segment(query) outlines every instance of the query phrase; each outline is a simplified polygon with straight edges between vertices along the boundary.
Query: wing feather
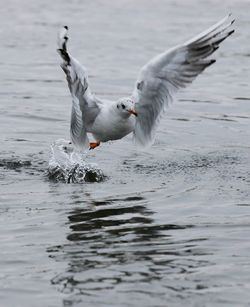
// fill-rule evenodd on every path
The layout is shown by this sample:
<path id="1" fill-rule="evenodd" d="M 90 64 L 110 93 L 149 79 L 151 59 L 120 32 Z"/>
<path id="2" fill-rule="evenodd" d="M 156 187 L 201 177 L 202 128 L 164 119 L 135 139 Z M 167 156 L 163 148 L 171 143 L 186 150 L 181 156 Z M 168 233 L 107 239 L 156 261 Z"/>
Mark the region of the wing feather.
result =
<path id="1" fill-rule="evenodd" d="M 58 52 L 62 58 L 63 62 L 61 66 L 66 75 L 67 80 L 69 89 L 72 97 L 72 105 L 71 118 L 70 131 L 72 143 L 79 149 L 84 149 L 88 146 L 89 142 L 87 135 L 88 128 L 92 125 L 95 119 L 99 112 L 99 101 L 96 97 L 92 95 L 89 86 L 88 77 L 86 68 L 81 65 L 78 61 L 69 54 L 67 50 L 68 32 L 68 27 L 66 26 L 59 32 L 58 39 Z"/>
<path id="2" fill-rule="evenodd" d="M 213 64 L 216 60 L 207 58 L 211 55 L 219 48 L 220 43 L 232 34 L 235 30 L 227 30 L 233 24 L 234 20 L 228 21 L 231 15 L 228 15 L 213 26 L 183 44 L 170 49 L 154 58 L 143 67 L 140 72 L 132 95 L 135 102 L 135 109 L 138 115 L 136 122 L 134 133 L 136 142 L 144 146 L 151 144 L 154 140 L 155 130 L 157 125 L 164 110 L 169 104 L 173 100 L 174 96 L 178 89 L 186 87 L 189 84 L 203 71 L 209 66 Z"/>

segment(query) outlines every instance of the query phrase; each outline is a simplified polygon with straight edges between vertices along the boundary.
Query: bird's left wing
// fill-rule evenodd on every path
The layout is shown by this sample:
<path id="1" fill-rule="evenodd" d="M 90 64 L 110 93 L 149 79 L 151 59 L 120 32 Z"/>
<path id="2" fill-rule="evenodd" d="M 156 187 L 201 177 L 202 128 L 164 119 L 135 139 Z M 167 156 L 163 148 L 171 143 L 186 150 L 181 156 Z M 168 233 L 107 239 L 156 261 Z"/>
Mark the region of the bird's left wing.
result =
<path id="1" fill-rule="evenodd" d="M 172 100 L 174 95 L 179 88 L 184 88 L 196 78 L 202 71 L 215 62 L 215 59 L 207 59 L 213 52 L 219 48 L 220 43 L 235 31 L 227 29 L 233 24 L 234 20 L 230 20 L 230 14 L 217 23 L 197 36 L 183 44 L 175 47 L 157 56 L 147 63 L 141 70 L 138 77 L 133 94 L 133 98 L 135 102 L 135 110 L 138 114 L 135 127 L 134 134 L 136 142 L 144 146 L 152 143 L 154 139 L 154 134 L 156 126 L 164 109 Z"/>
<path id="2" fill-rule="evenodd" d="M 58 39 L 58 52 L 62 58 L 63 62 L 61 66 L 66 75 L 67 80 L 69 89 L 71 93 L 72 99 L 71 125 L 70 129 L 71 135 L 71 139 L 73 143 L 77 148 L 82 149 L 86 148 L 89 144 L 87 133 L 88 128 L 92 125 L 94 121 L 100 110 L 99 106 L 100 102 L 91 92 L 89 86 L 88 77 L 86 69 L 74 58 L 69 54 L 67 50 L 68 32 L 68 27 L 66 26 L 59 32 Z"/>

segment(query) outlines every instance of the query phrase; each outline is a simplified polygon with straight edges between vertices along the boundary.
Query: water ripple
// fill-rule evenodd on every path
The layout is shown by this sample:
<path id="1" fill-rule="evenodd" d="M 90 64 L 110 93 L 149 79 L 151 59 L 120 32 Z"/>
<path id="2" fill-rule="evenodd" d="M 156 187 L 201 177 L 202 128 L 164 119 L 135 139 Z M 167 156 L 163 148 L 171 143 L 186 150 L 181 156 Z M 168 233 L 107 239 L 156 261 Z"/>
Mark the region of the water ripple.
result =
<path id="1" fill-rule="evenodd" d="M 192 225 L 172 224 L 158 224 L 154 219 L 154 212 L 147 207 L 147 200 L 136 195 L 117 199 L 107 199 L 100 201 L 91 201 L 92 210 L 85 208 L 76 208 L 68 213 L 68 221 L 69 233 L 66 238 L 68 242 L 63 245 L 48 248 L 47 251 L 51 257 L 58 261 L 67 261 L 68 265 L 66 271 L 59 274 L 51 280 L 52 284 L 58 285 L 63 293 L 75 293 L 73 298 L 77 299 L 77 293 L 87 293 L 90 297 L 98 291 L 122 291 L 119 285 L 133 284 L 133 291 L 140 294 L 142 290 L 145 295 L 150 295 L 152 291 L 140 289 L 139 284 L 156 282 L 161 285 L 156 293 L 160 294 L 169 285 L 167 274 L 174 274 L 179 279 L 183 273 L 190 274 L 195 268 L 209 265 L 209 262 L 194 257 L 201 257 L 209 253 L 196 245 L 208 238 L 200 237 L 194 239 L 178 239 L 173 237 L 173 231 L 182 232 L 193 227 Z M 168 292 L 174 290 L 169 288 Z"/>

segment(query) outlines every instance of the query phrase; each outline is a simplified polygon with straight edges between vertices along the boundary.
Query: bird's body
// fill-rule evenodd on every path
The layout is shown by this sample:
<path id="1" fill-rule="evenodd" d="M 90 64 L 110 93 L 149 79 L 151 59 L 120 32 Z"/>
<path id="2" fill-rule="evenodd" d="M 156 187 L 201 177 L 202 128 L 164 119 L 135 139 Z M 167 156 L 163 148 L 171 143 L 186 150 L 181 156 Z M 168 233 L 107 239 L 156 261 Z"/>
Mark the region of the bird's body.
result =
<path id="1" fill-rule="evenodd" d="M 68 30 L 67 25 L 63 28 L 58 37 L 58 51 L 63 60 L 61 67 L 65 72 L 72 97 L 71 130 L 71 138 L 74 145 L 79 148 L 85 148 L 90 145 L 91 150 L 103 142 L 120 139 L 133 132 L 135 139 L 139 144 L 144 145 L 152 144 L 154 137 L 156 128 L 162 113 L 172 100 L 178 89 L 185 87 L 195 79 L 202 71 L 215 62 L 215 60 L 207 58 L 218 49 L 221 42 L 223 41 L 235 31 L 228 29 L 235 20 L 229 21 L 230 15 L 192 39 L 182 44 L 168 50 L 150 60 L 141 70 L 137 79 L 133 93 L 131 97 L 123 98 L 117 101 L 105 101 L 96 97 L 91 93 L 89 85 L 87 71 L 80 63 L 69 54 L 67 50 Z M 91 133 L 96 142 L 94 143 L 89 143 L 87 133 Z"/>
<path id="2" fill-rule="evenodd" d="M 100 113 L 96 118 L 91 128 L 88 132 L 92 133 L 92 134 L 96 141 L 104 142 L 121 139 L 122 138 L 133 131 L 135 126 L 136 121 L 134 116 L 130 116 L 129 112 L 127 116 L 121 116 L 117 111 L 117 102 L 111 102 L 106 104 L 100 109 Z"/>

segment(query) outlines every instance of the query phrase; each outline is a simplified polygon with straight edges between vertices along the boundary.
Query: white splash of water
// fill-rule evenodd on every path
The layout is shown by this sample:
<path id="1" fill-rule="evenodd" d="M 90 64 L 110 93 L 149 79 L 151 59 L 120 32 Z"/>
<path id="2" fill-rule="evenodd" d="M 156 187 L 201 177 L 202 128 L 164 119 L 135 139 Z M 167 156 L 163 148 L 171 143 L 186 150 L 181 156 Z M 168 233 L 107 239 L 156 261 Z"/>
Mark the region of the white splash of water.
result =
<path id="1" fill-rule="evenodd" d="M 48 171 L 48 175 L 50 179 L 57 181 L 62 181 L 68 183 L 101 182 L 105 177 L 102 171 L 99 169 L 97 164 L 92 163 L 88 163 L 83 159 L 86 158 L 87 153 L 82 153 L 75 151 L 72 145 L 66 140 L 61 139 L 54 142 L 51 146 L 51 155 L 49 163 Z"/>

